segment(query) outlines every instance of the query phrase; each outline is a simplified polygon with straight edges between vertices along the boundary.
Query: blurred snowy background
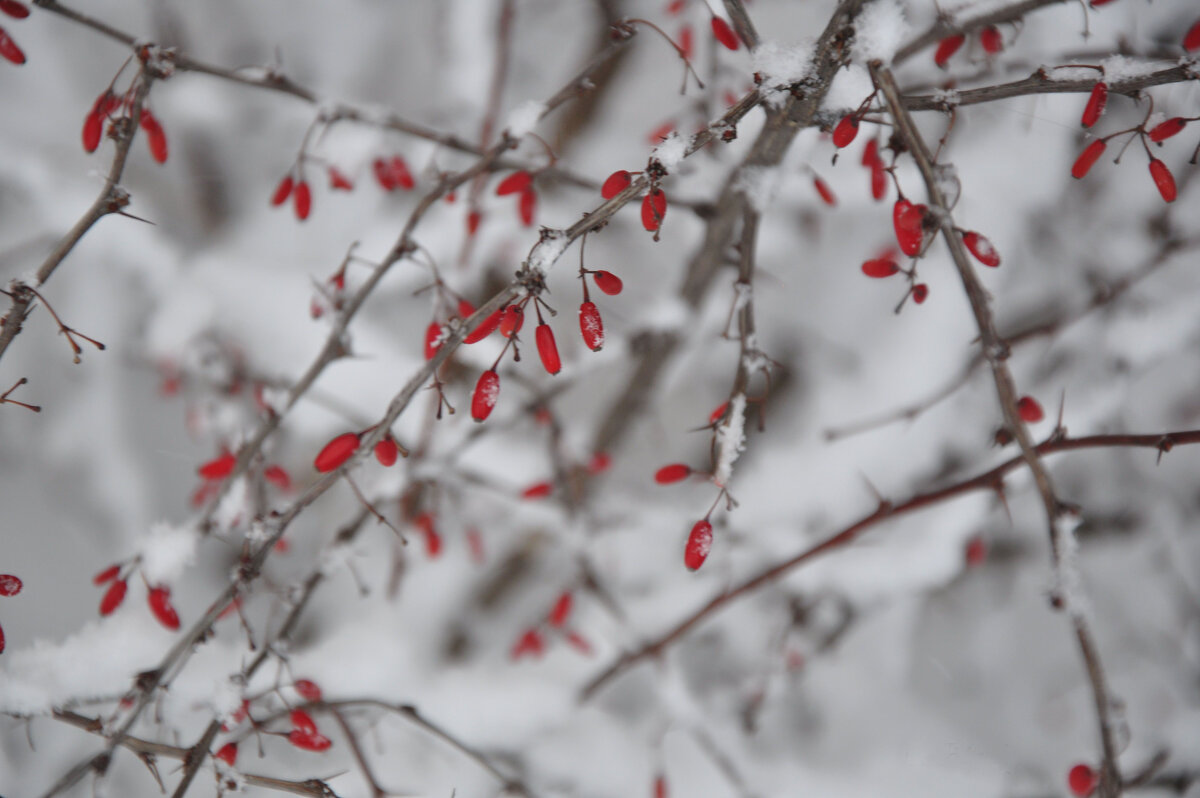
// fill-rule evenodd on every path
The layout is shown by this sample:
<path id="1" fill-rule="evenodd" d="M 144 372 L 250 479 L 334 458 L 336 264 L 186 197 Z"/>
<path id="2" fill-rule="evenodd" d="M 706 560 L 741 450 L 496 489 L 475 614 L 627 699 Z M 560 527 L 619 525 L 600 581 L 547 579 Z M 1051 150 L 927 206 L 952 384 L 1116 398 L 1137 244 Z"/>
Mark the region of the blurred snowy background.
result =
<path id="1" fill-rule="evenodd" d="M 992 443 L 1002 417 L 985 368 L 918 415 L 848 435 L 827 434 L 929 398 L 954 382 L 977 354 L 977 329 L 944 243 L 935 241 L 917 267 L 930 297 L 903 305 L 905 278 L 867 279 L 859 265 L 892 243 L 891 202 L 872 199 L 861 147 L 882 128 L 868 123 L 836 160 L 827 132 L 802 130 L 769 180 L 754 285 L 759 345 L 779 364 L 728 485 L 738 507 L 716 509 L 714 550 L 697 573 L 683 567 L 684 539 L 718 494 L 703 478 L 659 487 L 654 470 L 674 461 L 709 467 L 709 413 L 730 395 L 740 345 L 721 335 L 735 298 L 733 258 L 693 312 L 677 292 L 705 231 L 702 212 L 751 147 L 764 114 L 751 111 L 733 141 L 696 152 L 662 183 L 671 204 L 658 243 L 641 227 L 636 200 L 586 244 L 586 266 L 621 276 L 621 295 L 592 294 L 605 318 L 606 346 L 592 354 L 576 335 L 578 243 L 548 275 L 563 372 L 551 378 L 536 361 L 528 318 L 520 362 L 504 361 L 500 402 L 484 426 L 469 420 L 471 386 L 502 350 L 499 336 L 459 349 L 441 375 L 455 414 L 434 422 L 436 393 L 421 392 L 393 429 L 418 455 L 387 469 L 369 459 L 353 479 L 412 541 L 369 519 L 348 546 L 333 540 L 362 510 L 351 488 L 340 482 L 298 517 L 242 607 L 255 642 L 275 633 L 309 573 L 324 574 L 290 639 L 243 690 L 265 731 L 286 731 L 295 678 L 314 680 L 330 702 L 359 699 L 411 705 L 538 796 L 651 796 L 659 776 L 672 796 L 1065 796 L 1069 767 L 1101 758 L 1092 695 L 1068 621 L 1047 600 L 1053 583 L 1044 516 L 1027 471 L 1012 471 L 1003 497 L 980 491 L 886 522 L 723 608 L 580 703 L 587 681 L 731 587 L 893 501 L 984 473 L 1017 451 Z M 424 252 L 393 267 L 350 326 L 351 357 L 332 364 L 267 442 L 265 459 L 211 534 L 194 539 L 196 468 L 247 438 L 262 416 L 254 386 L 287 388 L 320 352 L 332 313 L 313 320 L 310 305 L 352 245 L 365 261 L 383 259 L 435 174 L 474 160 L 428 140 L 344 121 L 310 142 L 311 217 L 269 204 L 317 112 L 347 101 L 477 143 L 494 92 L 500 0 L 207 0 L 96 0 L 77 7 L 125 32 L 229 69 L 275 67 L 322 99 L 319 104 L 189 71 L 153 85 L 149 105 L 167 133 L 171 156 L 159 166 L 138 137 L 122 181 L 142 222 L 110 215 L 89 232 L 41 291 L 65 323 L 107 344 L 76 363 L 46 309 L 37 308 L 0 363 L 0 389 L 28 376 L 14 398 L 43 406 L 40 414 L 0 405 L 0 570 L 24 579 L 21 595 L 0 600 L 7 649 L 0 661 L 0 795 L 38 796 L 104 740 L 49 716 L 56 708 L 111 719 L 136 674 L 155 667 L 178 636 L 154 621 L 135 569 L 124 606 L 100 619 L 94 573 L 140 554 L 156 557 L 186 631 L 231 579 L 254 513 L 286 506 L 317 478 L 312 459 L 329 438 L 375 424 L 393 395 L 423 366 L 422 338 L 436 311 L 429 259 L 452 289 L 479 305 L 506 282 L 538 239 L 491 180 L 477 195 L 483 223 L 468 242 L 469 186 L 425 216 L 414 235 Z M 942 154 L 962 183 L 955 221 L 990 238 L 1004 260 L 981 273 L 1003 335 L 1058 321 L 1053 333 L 1020 342 L 1009 361 L 1019 387 L 1046 408 L 1034 435 L 1050 436 L 1058 415 L 1071 436 L 1200 428 L 1200 185 L 1193 179 L 1197 124 L 1156 149 L 1180 185 L 1174 204 L 1161 201 L 1137 141 L 1114 167 L 1119 137 L 1085 180 L 1071 179 L 1086 93 L 1022 96 L 960 108 Z M 1200 771 L 1200 449 L 1180 445 L 1157 462 L 1155 449 L 1094 449 L 1047 458 L 1061 498 L 1082 508 L 1079 565 L 1090 618 L 1113 694 L 1126 775 L 1167 751 L 1166 775 Z M 677 38 L 688 25 L 705 89 L 678 93 L 683 69 L 671 48 L 644 27 L 588 99 L 569 102 L 533 129 L 590 188 L 539 176 L 536 225 L 564 228 L 601 203 L 598 185 L 614 169 L 642 170 L 660 127 L 691 134 L 751 88 L 754 69 L 802 60 L 835 6 L 828 0 L 756 0 L 746 8 L 772 52 L 758 58 L 714 44 L 705 4 L 516 0 L 493 131 L 518 120 L 522 105 L 551 97 L 607 40 L 610 19 L 642 16 Z M 27 278 L 100 191 L 114 144 L 88 156 L 79 145 L 82 120 L 128 56 L 128 48 L 36 7 L 27 20 L 1 20 L 29 62 L 0 68 L 0 278 Z M 1174 66 L 1198 8 L 1188 0 L 1120 0 L 1097 9 L 1055 4 L 1001 29 L 1004 52 L 988 57 L 974 34 L 941 71 L 929 46 L 896 68 L 902 89 L 924 94 L 956 77 L 964 87 L 1021 79 L 1043 65 L 1106 62 L 1115 77 Z M 380 789 L 403 795 L 497 796 L 504 785 L 483 766 L 392 711 L 362 705 L 341 710 Z M 229 681 L 255 654 L 236 615 L 225 618 L 133 730 L 137 737 L 186 748 L 240 697 Z M 344 730 L 319 706 L 311 711 L 333 747 L 313 754 L 241 722 L 214 742 L 240 741 L 238 770 L 286 780 L 324 779 L 342 797 L 373 794 Z M 599 474 L 586 473 L 596 434 L 646 346 L 673 332 L 681 341 Z M 153 796 L 160 788 L 143 762 L 121 750 L 104 778 L 84 777 L 70 795 Z M 907 43 L 936 21 L 934 2 L 888 3 L 872 35 Z M 871 92 L 861 61 L 840 74 L 825 104 L 827 127 Z M 1195 81 L 1151 88 L 1156 115 L 1200 116 Z M 1149 103 L 1115 95 L 1094 131 L 1102 135 L 1142 124 Z M 371 162 L 396 154 L 411 165 L 417 190 L 383 192 Z M 534 168 L 546 165 L 545 147 L 528 136 L 511 157 Z M 925 198 L 916 169 L 902 156 L 896 176 L 909 197 Z M 962 21 L 1005 5 L 989 0 L 941 6 Z M 412 519 L 421 510 L 434 516 L 442 548 L 434 553 Z M 917 115 L 930 142 L 946 132 L 946 115 Z M 546 619 L 564 591 L 574 599 L 562 630 Z M 214 764 L 207 761 L 190 794 L 215 794 Z M 354 181 L 353 191 L 330 190 L 326 162 Z M 260 477 L 264 464 L 287 470 L 290 492 Z M 814 171 L 838 196 L 831 208 L 813 190 Z M 558 480 L 549 498 L 521 498 L 530 485 Z M 1083 311 L 1134 274 L 1140 278 L 1113 300 Z M 532 628 L 546 650 L 513 653 Z M 356 261 L 345 278 L 352 291 L 370 272 Z M 158 758 L 169 794 L 178 762 Z"/>

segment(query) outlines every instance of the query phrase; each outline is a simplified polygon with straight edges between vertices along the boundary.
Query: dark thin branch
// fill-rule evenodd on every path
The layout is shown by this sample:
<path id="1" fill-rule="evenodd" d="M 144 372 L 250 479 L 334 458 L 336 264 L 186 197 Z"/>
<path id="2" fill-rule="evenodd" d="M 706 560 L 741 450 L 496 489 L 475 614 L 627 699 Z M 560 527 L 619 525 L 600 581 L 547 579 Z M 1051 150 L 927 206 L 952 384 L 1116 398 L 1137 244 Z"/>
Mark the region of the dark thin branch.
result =
<path id="1" fill-rule="evenodd" d="M 580 701 L 587 701 L 606 685 L 641 661 L 659 656 L 692 629 L 730 603 L 787 574 L 798 566 L 827 552 L 847 546 L 869 529 L 883 522 L 977 491 L 994 491 L 1003 481 L 1004 476 L 1025 464 L 1024 455 L 1017 455 L 988 471 L 954 484 L 915 495 L 900 503 L 884 502 L 872 512 L 790 558 L 767 568 L 715 597 L 669 630 L 635 651 L 625 654 L 587 683 L 581 692 Z M 1043 456 L 1064 452 L 1117 447 L 1148 448 L 1166 452 L 1177 445 L 1200 444 L 1200 430 L 1183 431 L 1142 435 L 1098 435 L 1075 438 L 1053 438 L 1035 446 L 1037 454 Z"/>
<path id="2" fill-rule="evenodd" d="M 1025 0 L 1010 6 L 1001 8 L 986 14 L 969 18 L 961 23 L 941 15 L 932 27 L 898 49 L 893 62 L 898 65 L 907 60 L 918 52 L 948 36 L 958 33 L 970 33 L 988 26 L 1021 20 L 1029 13 L 1047 6 L 1060 4 L 1071 0 Z"/>

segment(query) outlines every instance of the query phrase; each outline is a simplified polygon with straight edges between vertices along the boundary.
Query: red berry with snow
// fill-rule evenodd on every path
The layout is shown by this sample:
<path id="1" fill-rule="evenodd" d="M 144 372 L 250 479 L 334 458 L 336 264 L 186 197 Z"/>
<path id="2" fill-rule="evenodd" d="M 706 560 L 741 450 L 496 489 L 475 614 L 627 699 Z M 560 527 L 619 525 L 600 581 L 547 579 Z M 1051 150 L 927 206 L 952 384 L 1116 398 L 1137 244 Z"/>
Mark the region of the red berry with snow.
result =
<path id="1" fill-rule="evenodd" d="M 685 547 L 684 561 L 687 568 L 693 571 L 698 570 L 704 563 L 711 550 L 713 538 L 712 525 L 706 520 L 701 520 L 694 525 L 688 537 Z"/>
<path id="2" fill-rule="evenodd" d="M 479 423 L 483 421 L 490 415 L 496 404 L 500 389 L 498 373 L 493 370 L 489 370 L 482 373 L 477 383 L 472 396 L 471 409 L 472 418 Z"/>
<path id="3" fill-rule="evenodd" d="M 604 330 L 601 316 L 595 304 L 589 301 L 581 304 L 579 312 L 579 319 L 582 338 L 591 351 L 600 351 L 604 343 Z"/>
<path id="4" fill-rule="evenodd" d="M 1000 256 L 987 238 L 975 232 L 965 232 L 963 236 L 963 243 L 973 256 L 983 264 L 990 267 L 998 267 L 1000 263 Z"/>

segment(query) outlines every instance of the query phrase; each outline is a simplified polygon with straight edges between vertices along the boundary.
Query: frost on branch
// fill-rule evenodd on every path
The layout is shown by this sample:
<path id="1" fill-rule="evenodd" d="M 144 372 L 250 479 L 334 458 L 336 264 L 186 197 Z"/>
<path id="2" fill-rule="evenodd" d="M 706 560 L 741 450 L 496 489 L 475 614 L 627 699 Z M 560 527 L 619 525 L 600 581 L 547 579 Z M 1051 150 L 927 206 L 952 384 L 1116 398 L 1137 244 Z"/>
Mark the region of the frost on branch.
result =
<path id="1" fill-rule="evenodd" d="M 712 479 L 715 484 L 722 487 L 727 486 L 733 470 L 733 466 L 745 446 L 744 421 L 746 398 L 745 393 L 738 393 L 730 400 L 728 409 L 724 419 L 715 429 L 716 461 Z"/>
<path id="2" fill-rule="evenodd" d="M 184 573 L 185 569 L 194 562 L 196 550 L 199 540 L 199 534 L 190 526 L 176 526 L 163 522 L 155 524 L 143 542 L 140 555 L 141 559 L 140 565 L 141 571 L 147 582 L 154 584 L 161 584 L 173 582 Z"/>

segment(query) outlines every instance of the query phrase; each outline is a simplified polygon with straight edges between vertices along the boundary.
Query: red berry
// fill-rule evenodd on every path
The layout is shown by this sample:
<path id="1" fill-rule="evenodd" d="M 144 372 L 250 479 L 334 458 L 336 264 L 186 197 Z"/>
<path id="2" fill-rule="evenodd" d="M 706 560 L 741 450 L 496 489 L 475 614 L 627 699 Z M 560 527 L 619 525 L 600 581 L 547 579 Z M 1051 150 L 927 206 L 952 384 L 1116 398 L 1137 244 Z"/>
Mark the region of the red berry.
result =
<path id="1" fill-rule="evenodd" d="M 641 215 L 644 228 L 648 231 L 654 232 L 658 230 L 665 215 L 667 207 L 665 194 L 660 189 L 655 188 L 643 198 L 641 209 Z"/>
<path id="2" fill-rule="evenodd" d="M 336 167 L 330 166 L 328 170 L 328 174 L 330 179 L 330 188 L 333 190 L 341 190 L 348 191 L 353 190 L 354 186 L 353 182 Z"/>
<path id="3" fill-rule="evenodd" d="M 861 269 L 866 276 L 874 278 L 884 278 L 889 277 L 899 272 L 899 267 L 892 259 L 876 259 L 866 261 L 862 264 Z"/>
<path id="4" fill-rule="evenodd" d="M 993 55 L 1003 51 L 1003 39 L 1000 31 L 995 25 L 989 25 L 982 30 L 980 34 L 980 42 L 982 47 L 986 53 Z"/>
<path id="5" fill-rule="evenodd" d="M 532 175 L 528 172 L 523 170 L 512 173 L 498 184 L 495 191 L 496 195 L 503 196 L 520 192 L 524 192 L 530 185 L 532 181 Z"/>
<path id="6" fill-rule="evenodd" d="M 581 304 L 579 312 L 579 318 L 581 334 L 586 346 L 593 351 L 600 351 L 604 343 L 604 333 L 602 319 L 597 307 L 594 303 L 589 301 Z"/>
<path id="7" fill-rule="evenodd" d="M 281 490 L 285 491 L 290 490 L 292 484 L 289 473 L 282 466 L 276 465 L 271 465 L 264 469 L 263 474 L 264 478 Z"/>
<path id="8" fill-rule="evenodd" d="M 347 461 L 357 450 L 360 444 L 360 437 L 357 433 L 347 432 L 336 437 L 326 444 L 314 460 L 314 466 L 318 472 L 325 473 L 335 470 Z"/>
<path id="9" fill-rule="evenodd" d="M 437 353 L 441 346 L 442 325 L 435 321 L 429 324 L 426 331 L 424 346 L 424 354 L 427 361 L 432 359 Z"/>
<path id="10" fill-rule="evenodd" d="M 428 512 L 422 512 L 414 519 L 414 523 L 421 532 L 425 540 L 427 556 L 431 559 L 438 557 L 442 548 L 441 538 L 436 529 L 434 515 Z"/>
<path id="11" fill-rule="evenodd" d="M 309 701 L 317 702 L 322 700 L 322 692 L 319 686 L 314 682 L 308 679 L 299 679 L 292 685 L 300 696 Z"/>
<path id="12" fill-rule="evenodd" d="M 92 580 L 94 585 L 98 586 L 114 580 L 119 576 L 121 564 L 114 564 L 95 575 Z"/>
<path id="13" fill-rule="evenodd" d="M 148 594 L 148 604 L 155 618 L 165 627 L 171 630 L 176 630 L 180 628 L 180 619 L 170 600 L 170 589 L 164 586 L 159 586 L 151 589 Z"/>
<path id="14" fill-rule="evenodd" d="M 677 463 L 664 466 L 657 470 L 654 477 L 656 483 L 661 484 L 671 484 L 684 480 L 692 474 L 693 470 L 686 464 Z"/>
<path id="15" fill-rule="evenodd" d="M 415 186 L 415 181 L 404 159 L 399 156 L 393 156 L 388 164 L 388 168 L 395 184 L 401 188 L 407 190 L 412 190 Z"/>
<path id="16" fill-rule="evenodd" d="M 507 338 L 511 338 L 519 332 L 523 325 L 524 315 L 520 306 L 516 305 L 510 305 L 505 308 L 499 322 L 499 326 L 501 335 Z"/>
<path id="17" fill-rule="evenodd" d="M 610 199 L 618 194 L 630 185 L 632 181 L 630 173 L 624 170 L 618 170 L 611 174 L 604 182 L 601 191 L 603 199 Z"/>
<path id="18" fill-rule="evenodd" d="M 1077 764 L 1069 771 L 1067 780 L 1070 791 L 1076 796 L 1084 798 L 1093 792 L 1097 783 L 1097 777 L 1095 771 L 1089 766 L 1085 764 Z"/>
<path id="19" fill-rule="evenodd" d="M 686 4 L 686 0 L 672 0 L 665 9 L 665 13 L 672 16 L 677 15 L 682 12 Z"/>
<path id="20" fill-rule="evenodd" d="M 893 218 L 895 232 L 898 244 L 905 255 L 914 256 L 919 254 L 924 237 L 923 222 L 927 210 L 925 205 L 912 203 L 905 198 L 897 201 L 894 207 Z"/>
<path id="21" fill-rule="evenodd" d="M 713 33 L 716 39 L 728 49 L 736 51 L 739 47 L 740 41 L 737 35 L 725 20 L 717 16 L 713 16 L 711 25 Z"/>
<path id="22" fill-rule="evenodd" d="M 1161 142 L 1177 134 L 1183 130 L 1188 121 L 1181 117 L 1174 117 L 1159 124 L 1149 131 L 1148 138 L 1153 142 Z"/>
<path id="23" fill-rule="evenodd" d="M 148 109 L 142 109 L 139 125 L 146 134 L 148 147 L 154 160 L 160 164 L 166 162 L 168 155 L 167 139 L 161 125 Z"/>
<path id="24" fill-rule="evenodd" d="M 600 290 L 604 293 L 610 295 L 619 295 L 623 289 L 623 283 L 620 278 L 610 272 L 601 270 L 593 272 L 592 276 L 596 286 Z"/>
<path id="25" fill-rule="evenodd" d="M 214 755 L 215 759 L 225 762 L 228 766 L 232 767 L 235 765 L 238 751 L 238 745 L 234 742 L 228 742 Z"/>
<path id="26" fill-rule="evenodd" d="M 317 728 L 316 723 L 306 711 L 299 709 L 293 709 L 290 713 L 290 720 L 295 730 L 310 733 L 317 733 Z"/>
<path id="27" fill-rule="evenodd" d="M 559 596 L 547 618 L 548 623 L 553 627 L 560 628 L 564 626 L 570 614 L 573 603 L 572 592 L 566 591 Z"/>
<path id="28" fill-rule="evenodd" d="M 82 142 L 85 152 L 90 153 L 95 152 L 99 145 L 102 134 L 104 117 L 95 106 L 85 118 L 85 122 L 82 133 Z"/>
<path id="29" fill-rule="evenodd" d="M 729 403 L 726 400 L 713 410 L 709 417 L 709 425 L 714 425 L 723 418 L 728 408 Z"/>
<path id="30" fill-rule="evenodd" d="M 460 298 L 457 303 L 457 311 L 459 316 L 464 319 L 470 317 L 476 310 L 475 306 L 465 299 Z"/>
<path id="31" fill-rule="evenodd" d="M 539 632 L 535 629 L 529 629 L 519 638 L 511 651 L 510 656 L 512 660 L 517 660 L 526 655 L 541 656 L 544 651 L 544 642 Z"/>
<path id="32" fill-rule="evenodd" d="M 865 146 L 861 158 L 861 164 L 866 167 L 874 168 L 878 165 L 882 165 L 882 161 L 879 155 L 878 147 L 878 143 L 876 139 L 870 139 Z"/>
<path id="33" fill-rule="evenodd" d="M 1044 417 L 1044 412 L 1040 405 L 1036 400 L 1029 396 L 1022 396 L 1017 403 L 1017 408 L 1020 418 L 1027 423 L 1035 423 L 1041 421 Z"/>
<path id="34" fill-rule="evenodd" d="M 660 774 L 655 778 L 653 791 L 654 795 L 654 798 L 667 798 L 668 794 L 666 777 Z"/>
<path id="35" fill-rule="evenodd" d="M 106 616 L 110 614 L 118 608 L 124 600 L 127 590 L 127 582 L 124 580 L 118 580 L 111 585 L 103 596 L 99 608 L 100 616 Z"/>
<path id="36" fill-rule="evenodd" d="M 569 631 L 566 635 L 567 643 L 584 655 L 590 655 L 592 652 L 592 648 L 589 642 L 581 635 L 574 631 Z"/>
<path id="37" fill-rule="evenodd" d="M 1095 84 L 1092 90 L 1082 116 L 1081 123 L 1084 127 L 1090 127 L 1096 123 L 1105 110 L 1108 96 L 1108 87 L 1105 82 L 1101 81 Z"/>
<path id="38" fill-rule="evenodd" d="M 1189 29 L 1185 35 L 1182 43 L 1185 50 L 1190 51 L 1200 49 L 1200 20 L 1197 20 Z"/>
<path id="39" fill-rule="evenodd" d="M 298 729 L 294 729 L 289 733 L 288 738 L 289 742 L 296 747 L 306 751 L 320 752 L 324 751 L 331 747 L 332 743 L 328 738 L 316 732 L 308 732 Z"/>
<path id="40" fill-rule="evenodd" d="M 841 119 L 835 127 L 832 134 L 832 139 L 836 148 L 843 148 L 847 146 L 856 138 L 859 127 L 859 120 L 853 115 L 847 115 Z"/>
<path id="41" fill-rule="evenodd" d="M 918 283 L 913 286 L 912 291 L 912 295 L 913 299 L 916 304 L 922 304 L 928 298 L 928 286 L 923 283 Z"/>
<path id="42" fill-rule="evenodd" d="M 587 465 L 587 472 L 594 475 L 607 471 L 611 467 L 612 459 L 608 453 L 604 452 L 595 452 Z"/>
<path id="43" fill-rule="evenodd" d="M 836 206 L 837 202 L 836 197 L 826 182 L 819 177 L 814 177 L 814 187 L 823 201 L 830 206 Z"/>
<path id="44" fill-rule="evenodd" d="M 500 325 L 502 310 L 498 309 L 478 323 L 478 324 L 463 340 L 464 343 L 469 344 L 477 343 L 485 338 L 489 335 Z"/>
<path id="45" fill-rule="evenodd" d="M 197 468 L 199 476 L 207 480 L 218 480 L 223 479 L 231 474 L 237 462 L 235 455 L 226 451 L 221 456 L 202 465 Z"/>
<path id="46" fill-rule="evenodd" d="M 7 574 L 0 574 L 0 596 L 10 597 L 16 595 L 21 592 L 23 585 L 22 580 L 15 575 Z"/>
<path id="47" fill-rule="evenodd" d="M 1173 202 L 1177 196 L 1177 188 L 1172 174 L 1166 165 L 1160 160 L 1151 158 L 1149 169 L 1156 186 L 1165 202 Z"/>
<path id="48" fill-rule="evenodd" d="M 277 206 L 282 205 L 290 196 L 293 190 L 294 185 L 294 181 L 291 175 L 287 175 L 279 183 L 271 199 L 271 206 Z"/>
<path id="49" fill-rule="evenodd" d="M 986 558 L 988 550 L 987 544 L 984 538 L 978 535 L 974 535 L 967 543 L 964 550 L 964 559 L 967 566 L 974 567 L 982 564 Z"/>
<path id="50" fill-rule="evenodd" d="M 713 537 L 711 524 L 706 520 L 701 520 L 694 525 L 689 535 L 685 548 L 685 564 L 688 569 L 694 571 L 700 568 L 706 559 L 711 549 Z"/>
<path id="51" fill-rule="evenodd" d="M 483 421 L 490 415 L 496 404 L 500 389 L 498 373 L 493 370 L 489 370 L 482 373 L 477 383 L 472 397 L 471 408 L 472 418 L 479 423 Z"/>
<path id="52" fill-rule="evenodd" d="M 538 482 L 524 489 L 521 494 L 522 499 L 539 499 L 548 497 L 553 491 L 553 484 L 549 482 Z"/>
<path id="53" fill-rule="evenodd" d="M 311 191 L 306 181 L 302 180 L 296 184 L 293 198 L 295 215 L 302 221 L 307 219 L 311 210 Z"/>
<path id="54" fill-rule="evenodd" d="M 886 196 L 888 185 L 887 174 L 881 164 L 878 163 L 872 167 L 871 176 L 871 187 L 872 195 L 875 200 L 881 200 Z"/>
<path id="55" fill-rule="evenodd" d="M 29 16 L 29 9 L 23 4 L 14 0 L 0 0 L 0 11 L 14 18 L 23 19 Z"/>
<path id="56" fill-rule="evenodd" d="M 376 158 L 372 164 L 372 169 L 377 181 L 384 190 L 389 192 L 395 190 L 398 186 L 396 178 L 387 161 L 381 158 Z"/>
<path id="57" fill-rule="evenodd" d="M 647 141 L 652 145 L 656 145 L 669 136 L 675 129 L 676 124 L 674 120 L 668 120 L 650 132 L 647 137 Z"/>
<path id="58" fill-rule="evenodd" d="M 964 34 L 958 34 L 942 39 L 939 43 L 935 51 L 934 58 L 935 64 L 940 67 L 945 68 L 948 61 L 960 48 L 964 43 L 966 38 Z"/>
<path id="59" fill-rule="evenodd" d="M 542 323 L 536 328 L 535 337 L 537 347 L 541 361 L 548 373 L 555 376 L 561 369 L 561 362 L 552 329 L 548 324 Z"/>
<path id="60" fill-rule="evenodd" d="M 1000 256 L 987 238 L 975 232 L 968 232 L 963 235 L 963 243 L 975 258 L 985 265 L 991 267 L 998 267 L 1000 263 Z"/>
<path id="61" fill-rule="evenodd" d="M 685 25 L 680 29 L 678 45 L 684 59 L 691 60 L 693 53 L 693 35 L 691 25 Z"/>
<path id="62" fill-rule="evenodd" d="M 535 216 L 537 201 L 537 195 L 535 190 L 531 186 L 522 191 L 519 200 L 519 214 L 523 225 L 528 227 L 533 225 Z"/>
<path id="63" fill-rule="evenodd" d="M 378 441 L 374 449 L 374 453 L 377 460 L 380 464 L 386 467 L 392 466 L 397 460 L 399 452 L 396 442 L 391 437 L 386 437 Z"/>
<path id="64" fill-rule="evenodd" d="M 26 57 L 20 48 L 4 29 L 0 27 L 0 55 L 11 62 L 17 65 L 23 65 L 26 61 Z"/>
<path id="65" fill-rule="evenodd" d="M 1090 144 L 1078 157 L 1073 165 L 1071 172 L 1072 176 L 1077 179 L 1083 178 L 1089 171 L 1096 162 L 1103 154 L 1106 148 L 1105 140 L 1097 139 Z"/>

